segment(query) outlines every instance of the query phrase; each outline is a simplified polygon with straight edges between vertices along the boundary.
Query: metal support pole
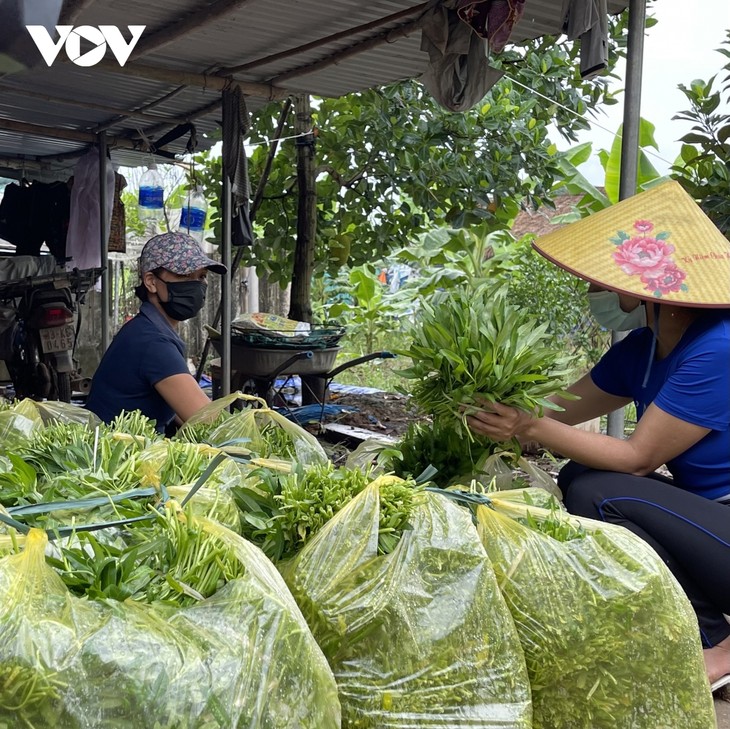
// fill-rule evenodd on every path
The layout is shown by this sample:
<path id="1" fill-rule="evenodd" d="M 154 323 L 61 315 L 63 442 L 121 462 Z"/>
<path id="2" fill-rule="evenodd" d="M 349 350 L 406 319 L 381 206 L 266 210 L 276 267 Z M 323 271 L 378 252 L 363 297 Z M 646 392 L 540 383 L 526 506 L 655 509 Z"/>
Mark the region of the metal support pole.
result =
<path id="1" fill-rule="evenodd" d="M 110 280 L 108 266 L 108 255 L 107 240 L 108 236 L 107 203 L 107 140 L 105 131 L 97 135 L 98 141 L 99 165 L 99 200 L 100 212 L 99 217 L 100 245 L 101 287 L 101 355 L 107 350 L 110 340 Z"/>
<path id="2" fill-rule="evenodd" d="M 247 312 L 254 313 L 259 311 L 259 280 L 255 266 L 250 266 L 248 269 L 248 274 L 247 279 L 248 283 L 247 298 Z"/>
<path id="3" fill-rule="evenodd" d="M 646 0 L 630 0 L 627 48 L 625 90 L 620 173 L 619 199 L 623 200 L 635 194 L 637 190 L 641 105 L 645 23 L 646 19 Z"/>
<path id="4" fill-rule="evenodd" d="M 621 151 L 619 196 L 620 200 L 633 196 L 637 191 L 641 104 L 641 99 L 646 11 L 646 0 L 630 0 L 629 11 L 624 108 Z M 608 414 L 607 423 L 607 435 L 623 439 L 625 426 L 625 412 L 621 409 Z M 612 337 L 612 345 L 624 338 L 625 333 L 613 332 Z"/>
<path id="5" fill-rule="evenodd" d="M 222 263 L 227 267 L 227 272 L 222 276 L 221 299 L 221 396 L 230 394 L 231 380 L 231 337 L 232 295 L 231 236 L 232 230 L 231 207 L 232 203 L 231 194 L 231 183 L 225 163 L 226 157 L 224 153 L 223 157 L 222 204 L 222 231 L 221 254 Z"/>

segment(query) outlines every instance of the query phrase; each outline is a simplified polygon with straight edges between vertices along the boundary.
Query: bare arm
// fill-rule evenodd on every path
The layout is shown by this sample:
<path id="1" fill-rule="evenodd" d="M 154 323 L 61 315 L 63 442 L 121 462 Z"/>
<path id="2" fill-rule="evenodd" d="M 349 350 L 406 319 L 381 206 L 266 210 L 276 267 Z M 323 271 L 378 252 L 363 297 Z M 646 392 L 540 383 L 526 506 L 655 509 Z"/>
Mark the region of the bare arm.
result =
<path id="1" fill-rule="evenodd" d="M 595 385 L 588 373 L 567 389 L 568 393 L 579 396 L 579 400 L 569 400 L 556 396 L 549 399 L 564 409 L 563 411 L 546 411 L 545 416 L 550 419 L 571 425 L 582 423 L 620 408 L 631 402 L 631 398 L 615 396 L 605 392 Z"/>
<path id="2" fill-rule="evenodd" d="M 710 432 L 709 429 L 694 425 L 670 415 L 653 404 L 648 407 L 630 438 L 623 440 L 596 433 L 583 431 L 552 418 L 539 418 L 529 413 L 496 403 L 490 411 L 482 410 L 467 419 L 470 426 L 474 431 L 498 441 L 508 440 L 515 436 L 525 439 L 538 441 L 545 447 L 592 468 L 645 475 L 684 452 Z"/>
<path id="3" fill-rule="evenodd" d="M 154 387 L 167 403 L 175 412 L 178 418 L 184 422 L 199 410 L 210 402 L 209 398 L 204 393 L 190 374 L 180 373 L 166 378 L 156 383 Z"/>

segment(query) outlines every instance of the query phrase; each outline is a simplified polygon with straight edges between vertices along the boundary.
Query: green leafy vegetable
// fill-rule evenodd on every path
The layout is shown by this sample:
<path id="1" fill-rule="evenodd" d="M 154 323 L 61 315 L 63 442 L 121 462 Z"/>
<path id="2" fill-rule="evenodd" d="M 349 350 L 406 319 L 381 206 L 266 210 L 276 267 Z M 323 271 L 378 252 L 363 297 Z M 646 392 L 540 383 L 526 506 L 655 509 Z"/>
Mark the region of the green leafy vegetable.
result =
<path id="1" fill-rule="evenodd" d="M 400 373 L 412 381 L 411 396 L 424 412 L 454 423 L 461 436 L 472 437 L 460 408 L 498 402 L 529 411 L 542 412 L 543 408 L 558 409 L 546 398 L 561 391 L 570 372 L 569 362 L 562 351 L 551 345 L 546 324 L 540 324 L 507 302 L 505 289 L 481 286 L 476 289 L 464 287 L 436 294 L 430 302 L 424 302 L 413 332 L 413 341 L 409 348 L 399 353 L 410 357 L 413 365 Z"/>
<path id="2" fill-rule="evenodd" d="M 704 729 L 714 725 L 714 711 L 705 673 L 696 618 L 690 604 L 668 569 L 647 544 L 624 528 L 572 517 L 555 509 L 544 509 L 504 500 L 497 493 L 491 497 L 494 508 L 477 507 L 478 529 L 520 636 L 531 681 L 535 729 L 574 729 L 578 727 L 608 727 Z"/>

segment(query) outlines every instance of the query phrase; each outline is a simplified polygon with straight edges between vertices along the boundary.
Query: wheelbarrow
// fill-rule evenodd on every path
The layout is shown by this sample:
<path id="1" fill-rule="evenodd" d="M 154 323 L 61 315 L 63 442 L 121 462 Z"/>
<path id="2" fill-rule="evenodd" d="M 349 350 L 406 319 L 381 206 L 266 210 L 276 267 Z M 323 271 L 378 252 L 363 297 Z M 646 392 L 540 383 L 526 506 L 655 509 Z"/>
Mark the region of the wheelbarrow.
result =
<path id="1" fill-rule="evenodd" d="M 373 352 L 353 359 L 333 368 L 341 348 L 337 346 L 321 349 L 288 349 L 284 347 L 273 349 L 232 342 L 231 347 L 231 389 L 261 397 L 270 406 L 276 405 L 285 383 L 276 388 L 276 380 L 283 376 L 299 375 L 302 382 L 302 404 L 320 404 L 324 410 L 329 386 L 336 376 L 348 369 L 376 359 L 390 359 L 396 357 L 393 353 L 386 351 Z M 221 340 L 211 339 L 216 352 L 221 353 Z M 214 377 L 213 397 L 218 395 Z"/>

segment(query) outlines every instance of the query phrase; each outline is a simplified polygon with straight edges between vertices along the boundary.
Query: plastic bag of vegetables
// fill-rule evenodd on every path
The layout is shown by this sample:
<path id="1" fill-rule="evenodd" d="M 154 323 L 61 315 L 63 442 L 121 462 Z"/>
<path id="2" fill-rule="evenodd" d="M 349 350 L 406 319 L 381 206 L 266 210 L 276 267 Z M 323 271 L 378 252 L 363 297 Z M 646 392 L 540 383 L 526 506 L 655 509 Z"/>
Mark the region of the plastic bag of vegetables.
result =
<path id="1" fill-rule="evenodd" d="M 0 726 L 116 729 L 120 727 L 193 729 L 259 728 L 264 729 L 335 729 L 340 726 L 340 712 L 335 681 L 300 612 L 277 572 L 257 549 L 217 523 L 202 519 L 200 524 L 242 564 L 241 575 L 229 581 L 208 598 L 189 607 L 175 607 L 164 604 L 81 598 L 71 594 L 57 572 L 45 562 L 46 534 L 38 529 L 30 531 L 23 552 L 0 559 Z"/>
<path id="2" fill-rule="evenodd" d="M 325 464 L 328 460 L 327 455 L 315 437 L 300 426 L 268 407 L 263 399 L 239 393 L 234 393 L 209 404 L 193 415 L 181 428 L 176 437 L 210 444 L 228 450 L 237 446 L 242 446 L 253 454 L 262 458 L 281 457 L 291 459 L 303 464 Z M 228 407 L 240 401 L 245 407 L 231 415 L 227 411 Z"/>
<path id="3" fill-rule="evenodd" d="M 388 475 L 373 482 L 330 520 L 290 563 L 279 566 L 335 674 L 342 704 L 343 728 L 403 729 L 415 727 L 484 728 L 530 728 L 530 696 L 524 661 L 515 629 L 496 584 L 494 574 L 467 511 L 438 494 L 411 491 L 416 496 L 409 502 L 404 481 Z M 384 545 L 380 539 L 384 533 L 401 538 Z"/>
<path id="4" fill-rule="evenodd" d="M 493 508 L 477 507 L 478 529 L 520 636 L 531 681 L 535 729 L 678 729 L 705 729 L 716 726 L 713 704 L 705 672 L 697 622 L 689 601 L 662 561 L 647 544 L 624 528 L 570 516 L 564 512 L 525 505 L 526 492 L 521 491 L 514 500 L 493 497 Z"/>
<path id="5" fill-rule="evenodd" d="M 38 432 L 43 429 L 43 421 L 41 415 L 31 401 L 26 399 L 16 403 L 3 403 L 0 412 L 0 447 L 6 453 L 13 453 L 18 445 L 29 440 Z"/>

